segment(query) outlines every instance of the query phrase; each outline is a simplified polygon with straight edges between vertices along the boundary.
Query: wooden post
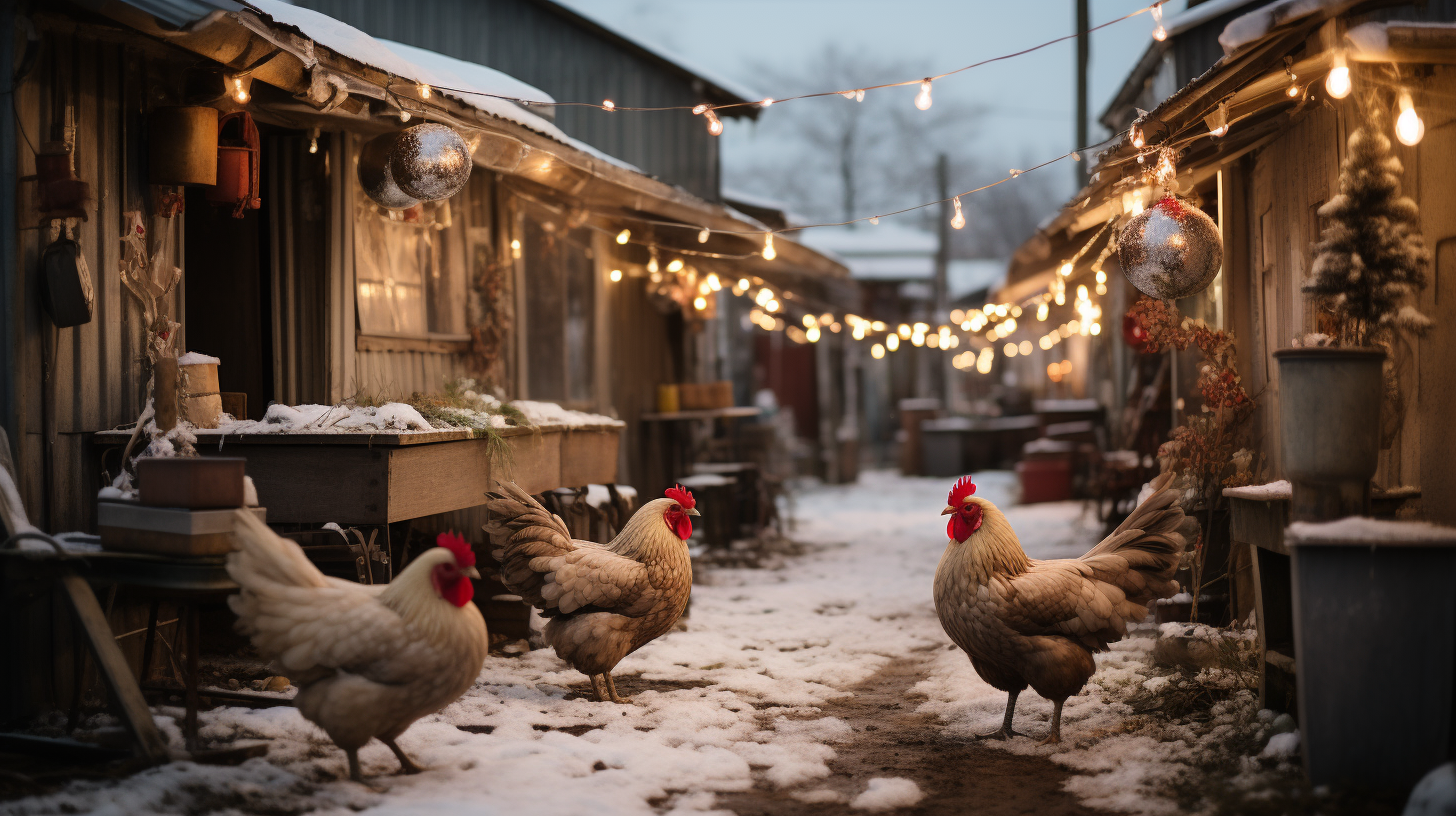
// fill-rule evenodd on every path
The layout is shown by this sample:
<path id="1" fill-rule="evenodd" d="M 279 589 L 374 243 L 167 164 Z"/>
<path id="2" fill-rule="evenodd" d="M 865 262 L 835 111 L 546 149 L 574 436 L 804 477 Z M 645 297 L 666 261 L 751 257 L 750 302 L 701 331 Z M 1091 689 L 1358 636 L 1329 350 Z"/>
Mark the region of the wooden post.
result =
<path id="1" fill-rule="evenodd" d="M 154 400 L 155 422 L 159 433 L 164 434 L 176 426 L 178 415 L 178 398 L 179 368 L 175 357 L 157 359 L 154 368 Z"/>

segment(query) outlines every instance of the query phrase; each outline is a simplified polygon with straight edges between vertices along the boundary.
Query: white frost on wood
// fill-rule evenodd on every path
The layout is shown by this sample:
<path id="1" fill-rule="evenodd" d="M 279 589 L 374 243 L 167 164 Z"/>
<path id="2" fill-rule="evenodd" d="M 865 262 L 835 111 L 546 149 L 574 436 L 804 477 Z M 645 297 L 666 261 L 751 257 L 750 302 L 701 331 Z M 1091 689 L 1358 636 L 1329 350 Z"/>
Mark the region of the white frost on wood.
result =
<path id="1" fill-rule="evenodd" d="M 852 808 L 874 811 L 885 811 L 916 805 L 925 795 L 914 781 L 903 778 L 894 778 L 873 778 L 869 780 L 868 788 L 849 803 Z"/>
<path id="2" fill-rule="evenodd" d="M 1395 521 L 1353 516 L 1329 522 L 1306 522 L 1298 521 L 1291 523 L 1286 532 L 1286 542 L 1293 543 L 1329 542 L 1340 543 L 1439 543 L 1456 544 L 1456 528 L 1444 527 L 1421 521 Z"/>
<path id="3" fill-rule="evenodd" d="M 1334 14 L 1346 6 L 1353 5 L 1354 0 L 1278 0 L 1234 19 L 1225 28 L 1218 39 L 1226 55 L 1231 55 L 1269 35 L 1274 29 L 1322 11 Z"/>
<path id="4" fill-rule="evenodd" d="M 177 366 L 183 366 L 198 365 L 205 364 L 220 365 L 221 362 L 219 358 L 207 355 L 195 351 L 186 353 L 177 358 Z"/>
<path id="5" fill-rule="evenodd" d="M 1286 480 L 1279 480 L 1266 484 L 1224 488 L 1223 495 L 1227 497 L 1254 500 L 1268 501 L 1287 500 L 1292 498 L 1292 487 L 1290 482 Z"/>

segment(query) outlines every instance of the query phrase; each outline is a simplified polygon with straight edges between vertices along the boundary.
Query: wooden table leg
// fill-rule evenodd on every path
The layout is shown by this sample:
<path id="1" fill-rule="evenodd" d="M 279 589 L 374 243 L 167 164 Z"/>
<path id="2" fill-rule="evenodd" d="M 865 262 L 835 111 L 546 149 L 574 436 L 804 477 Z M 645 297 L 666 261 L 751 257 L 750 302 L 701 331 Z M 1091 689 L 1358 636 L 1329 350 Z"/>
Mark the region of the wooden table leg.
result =
<path id="1" fill-rule="evenodd" d="M 185 694 L 184 734 L 188 752 L 197 750 L 198 710 L 200 704 L 198 695 L 200 639 L 200 615 L 195 604 L 187 604 L 185 616 L 187 631 Z"/>
<path id="2" fill-rule="evenodd" d="M 115 637 L 90 585 L 80 576 L 68 570 L 60 576 L 61 583 L 89 641 L 105 680 L 121 711 L 123 721 L 137 743 L 137 752 L 142 759 L 158 764 L 168 762 L 169 758 L 163 737 L 152 718 L 151 713 L 116 641 Z"/>

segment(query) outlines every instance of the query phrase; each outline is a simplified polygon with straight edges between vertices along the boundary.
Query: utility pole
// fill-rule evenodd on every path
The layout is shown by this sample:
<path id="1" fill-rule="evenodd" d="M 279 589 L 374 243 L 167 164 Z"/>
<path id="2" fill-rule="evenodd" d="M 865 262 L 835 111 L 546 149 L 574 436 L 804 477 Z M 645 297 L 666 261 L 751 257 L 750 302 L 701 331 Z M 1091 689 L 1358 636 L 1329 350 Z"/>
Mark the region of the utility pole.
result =
<path id="1" fill-rule="evenodd" d="M 948 270 L 951 252 L 951 230 L 950 221 L 954 212 L 951 200 L 948 156 L 942 152 L 938 157 L 937 168 L 938 197 L 942 199 L 939 209 L 938 234 L 938 247 L 935 260 L 934 301 L 933 319 L 929 321 L 932 331 L 949 319 Z M 949 371 L 949 357 L 941 352 L 932 355 L 939 365 L 934 366 L 943 408 L 949 410 L 952 400 L 952 378 Z"/>
<path id="2" fill-rule="evenodd" d="M 1090 58 L 1090 36 L 1088 32 L 1090 25 L 1089 0 L 1076 0 L 1077 57 L 1075 93 L 1076 97 L 1075 150 L 1088 146 L 1088 70 Z M 1073 162 L 1078 190 L 1085 184 L 1088 161 Z"/>

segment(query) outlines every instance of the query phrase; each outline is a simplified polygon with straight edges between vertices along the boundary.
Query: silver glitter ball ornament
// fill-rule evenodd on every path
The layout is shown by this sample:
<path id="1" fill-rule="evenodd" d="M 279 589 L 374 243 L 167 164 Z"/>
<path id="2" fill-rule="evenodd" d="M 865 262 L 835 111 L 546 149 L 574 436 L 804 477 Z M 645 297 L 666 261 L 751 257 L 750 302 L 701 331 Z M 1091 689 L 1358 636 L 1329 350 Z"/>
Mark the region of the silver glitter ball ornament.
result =
<path id="1" fill-rule="evenodd" d="M 1184 298 L 1204 290 L 1211 284 L 1221 268 L 1222 248 L 1218 227 L 1214 221 L 1190 202 L 1168 196 L 1128 221 L 1118 237 L 1118 255 L 1121 268 L 1129 281 L 1143 294 L 1167 300 Z"/>
<path id="2" fill-rule="evenodd" d="M 424 123 L 406 129 L 399 133 L 390 154 L 389 164 L 394 180 L 405 194 L 423 201 L 434 201 L 449 198 L 463 188 L 469 179 L 472 163 L 469 148 L 459 134 L 449 127 L 435 123 Z"/>
<path id="3" fill-rule="evenodd" d="M 358 178 L 362 189 L 369 198 L 381 206 L 394 210 L 407 209 L 419 203 L 418 199 L 404 192 L 396 182 L 391 168 L 390 155 L 399 133 L 387 133 L 370 140 L 362 147 L 357 167 Z"/>

